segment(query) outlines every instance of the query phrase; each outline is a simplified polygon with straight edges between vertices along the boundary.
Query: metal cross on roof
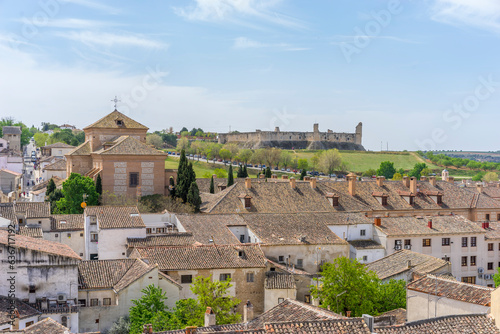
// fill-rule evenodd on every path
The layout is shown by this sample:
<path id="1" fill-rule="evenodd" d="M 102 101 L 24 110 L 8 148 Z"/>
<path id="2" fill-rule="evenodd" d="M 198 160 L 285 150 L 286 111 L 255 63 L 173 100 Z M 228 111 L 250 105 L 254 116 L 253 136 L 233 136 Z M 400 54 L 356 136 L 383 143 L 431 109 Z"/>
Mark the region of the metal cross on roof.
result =
<path id="1" fill-rule="evenodd" d="M 121 102 L 121 100 L 118 100 L 116 95 L 115 98 L 112 100 L 110 101 L 114 102 L 114 107 L 116 111 L 117 108 L 117 102 Z"/>

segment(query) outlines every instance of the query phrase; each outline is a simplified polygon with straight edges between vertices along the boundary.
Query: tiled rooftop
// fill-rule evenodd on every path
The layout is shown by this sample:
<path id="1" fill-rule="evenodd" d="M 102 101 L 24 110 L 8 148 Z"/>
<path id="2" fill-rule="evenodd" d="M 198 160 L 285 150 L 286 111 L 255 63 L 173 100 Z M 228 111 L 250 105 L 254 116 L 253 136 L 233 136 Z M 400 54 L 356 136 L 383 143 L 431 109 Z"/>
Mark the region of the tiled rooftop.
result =
<path id="1" fill-rule="evenodd" d="M 489 224 L 489 228 L 483 230 L 486 232 L 486 239 L 500 239 L 500 222 L 497 221 L 495 222 L 490 221 Z M 482 228 L 482 224 L 481 222 L 477 222 L 476 224 L 477 226 Z"/>
<path id="2" fill-rule="evenodd" d="M 106 155 L 131 155 L 129 154 L 138 155 L 150 155 L 167 156 L 167 153 L 156 149 L 130 136 L 122 136 L 113 142 L 113 144 L 111 147 L 106 149 L 102 148 L 92 153 Z"/>
<path id="3" fill-rule="evenodd" d="M 335 334 L 341 334 L 345 333 L 354 334 L 369 334 L 371 333 L 363 318 L 351 318 L 349 319 L 326 320 L 320 321 L 300 321 L 294 320 L 291 322 L 265 323 L 265 327 L 266 333 L 287 333 L 306 334 L 304 333 L 313 334 L 324 334 L 328 333 Z"/>
<path id="4" fill-rule="evenodd" d="M 116 110 L 114 111 L 97 121 L 90 125 L 84 128 L 84 130 L 88 129 L 97 128 L 113 128 L 117 129 L 121 128 L 132 129 L 139 129 L 148 130 L 148 127 L 145 126 Z M 117 125 L 117 120 L 122 120 L 122 126 Z"/>
<path id="5" fill-rule="evenodd" d="M 193 214 L 178 214 L 176 216 L 179 221 L 186 231 L 190 232 L 196 241 L 202 244 L 211 244 L 213 238 L 216 244 L 238 244 L 240 241 L 236 237 L 229 229 L 226 225 L 245 225 L 245 221 L 238 215 L 215 215 Z"/>
<path id="6" fill-rule="evenodd" d="M 432 273 L 449 265 L 449 262 L 432 256 L 414 252 L 409 250 L 401 250 L 383 258 L 367 264 L 366 266 L 368 270 L 374 271 L 380 279 L 385 279 L 406 272 L 414 272 L 422 274 Z M 408 268 L 408 262 L 409 260 L 412 268 Z"/>
<path id="7" fill-rule="evenodd" d="M 407 284 L 407 290 L 415 291 L 452 299 L 463 302 L 486 306 L 490 306 L 491 302 L 491 292 L 495 289 L 487 287 L 471 284 L 455 281 L 444 278 L 431 275 L 427 275 L 412 282 Z"/>
<path id="8" fill-rule="evenodd" d="M 31 191 L 37 191 L 42 189 L 46 189 L 50 180 L 46 180 L 46 181 L 40 183 L 34 186 L 33 187 Z M 52 179 L 53 179 L 56 186 L 56 188 L 61 188 L 62 184 L 64 180 L 63 180 L 57 176 L 53 176 Z"/>
<path id="9" fill-rule="evenodd" d="M 369 249 L 384 249 L 384 247 L 380 244 L 372 240 L 351 240 L 353 241 L 349 241 L 349 244 L 358 250 Z"/>
<path id="10" fill-rule="evenodd" d="M 91 151 L 90 141 L 85 141 L 84 143 L 78 146 L 73 150 L 69 152 L 68 151 L 68 155 L 74 155 L 78 156 L 79 155 L 88 155 L 92 152 Z"/>
<path id="11" fill-rule="evenodd" d="M 46 218 L 50 217 L 50 202 L 16 202 L 14 205 L 14 209 L 16 213 L 24 214 L 28 218 Z"/>
<path id="12" fill-rule="evenodd" d="M 66 169 L 66 160 L 64 159 L 58 159 L 53 163 L 49 165 L 48 165 L 42 170 L 60 171 L 65 171 Z"/>
<path id="13" fill-rule="evenodd" d="M 81 262 L 78 266 L 78 279 L 80 287 L 79 289 L 113 289 L 117 292 L 125 288 L 133 282 L 143 276 L 147 273 L 154 269 L 154 266 L 149 265 L 138 259 L 122 259 L 120 260 L 94 260 Z"/>
<path id="14" fill-rule="evenodd" d="M 42 314 L 39 311 L 25 303 L 17 299 L 11 299 L 6 296 L 0 296 L 0 325 L 2 325 L 11 322 L 10 314 L 10 310 L 11 302 L 13 302 L 19 313 L 20 320 L 22 319 Z"/>
<path id="15" fill-rule="evenodd" d="M 76 147 L 62 142 L 58 142 L 49 145 L 43 146 L 42 149 L 57 148 L 72 148 Z"/>
<path id="16" fill-rule="evenodd" d="M 22 131 L 20 126 L 4 126 L 2 127 L 3 135 L 13 135 L 13 134 L 17 135 L 21 135 Z"/>
<path id="17" fill-rule="evenodd" d="M 84 230 L 84 218 L 83 214 L 70 214 L 66 215 L 51 215 L 51 231 L 75 231 Z"/>
<path id="18" fill-rule="evenodd" d="M 186 232 L 180 233 L 169 233 L 165 235 L 157 235 L 147 236 L 144 238 L 127 238 L 127 244 L 129 248 L 138 247 L 163 246 L 174 246 L 193 245 L 197 242 L 194 238 L 192 233 Z"/>
<path id="19" fill-rule="evenodd" d="M 40 321 L 33 324 L 33 325 L 29 326 L 22 330 L 16 333 L 33 334 L 48 334 L 46 333 L 55 334 L 71 334 L 68 328 L 60 324 L 51 318 L 48 317 Z"/>
<path id="20" fill-rule="evenodd" d="M 35 238 L 43 238 L 43 233 L 41 227 L 35 227 L 21 226 L 19 229 L 19 234 L 25 236 Z"/>
<path id="21" fill-rule="evenodd" d="M 92 207 L 86 207 L 84 214 L 87 216 L 96 216 L 98 221 L 98 227 L 101 229 L 112 229 L 135 228 L 146 228 L 137 208 L 138 207 L 126 206 L 94 206 Z"/>
<path id="22" fill-rule="evenodd" d="M 396 326 L 379 328 L 375 328 L 375 333 L 380 334 L 460 334 L 500 334 L 500 330 L 495 325 L 494 321 L 490 316 L 483 314 L 479 314 L 477 315 L 462 315 L 448 316 L 413 322 L 400 326 Z"/>
<path id="23" fill-rule="evenodd" d="M 144 248 L 136 247 L 129 257 L 137 257 L 145 259 L 149 264 L 158 264 L 159 270 L 163 271 L 184 270 L 216 269 L 231 268 L 252 268 L 265 267 L 265 258 L 263 253 L 259 246 L 255 245 L 204 245 L 202 246 L 155 247 L 150 247 Z"/>
<path id="24" fill-rule="evenodd" d="M 274 271 L 266 272 L 265 285 L 265 289 L 296 289 L 296 286 L 294 277 L 292 274 L 284 273 Z"/>
<path id="25" fill-rule="evenodd" d="M 15 235 L 15 243 L 10 245 L 15 248 L 19 248 L 32 250 L 40 252 L 43 252 L 59 256 L 73 258 L 79 260 L 81 259 L 69 246 L 56 242 L 49 241 L 38 238 L 33 238 L 21 235 Z M 4 230 L 0 230 L 0 244 L 9 245 L 8 236 L 8 232 Z"/>

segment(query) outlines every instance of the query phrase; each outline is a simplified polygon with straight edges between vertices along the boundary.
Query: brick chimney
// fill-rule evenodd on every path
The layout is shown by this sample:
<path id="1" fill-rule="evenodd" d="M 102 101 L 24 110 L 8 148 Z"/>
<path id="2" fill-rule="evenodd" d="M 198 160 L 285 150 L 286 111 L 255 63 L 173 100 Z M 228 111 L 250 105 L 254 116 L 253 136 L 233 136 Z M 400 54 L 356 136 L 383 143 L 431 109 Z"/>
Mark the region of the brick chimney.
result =
<path id="1" fill-rule="evenodd" d="M 247 177 L 245 180 L 245 188 L 247 189 L 251 189 L 251 178 Z"/>
<path id="2" fill-rule="evenodd" d="M 349 193 L 351 196 L 355 196 L 356 194 L 356 189 L 355 191 L 356 184 L 356 180 L 357 176 L 353 173 L 351 173 L 347 175 L 348 185 L 348 189 Z"/>
<path id="3" fill-rule="evenodd" d="M 278 178 L 276 174 L 272 174 L 271 177 L 273 179 L 277 179 Z"/>
<path id="4" fill-rule="evenodd" d="M 216 325 L 216 316 L 214 312 L 212 311 L 211 307 L 207 307 L 206 311 L 204 315 L 204 327 L 207 327 Z"/>
<path id="5" fill-rule="evenodd" d="M 376 180 L 377 186 L 382 187 L 383 185 L 383 181 L 384 183 L 385 177 L 383 176 L 377 176 Z"/>
<path id="6" fill-rule="evenodd" d="M 292 189 L 296 189 L 296 180 L 293 176 L 291 179 L 290 177 L 290 185 Z"/>
<path id="7" fill-rule="evenodd" d="M 259 177 L 260 179 L 264 179 L 265 178 L 265 174 L 260 174 Z"/>
<path id="8" fill-rule="evenodd" d="M 409 180 L 408 176 L 403 176 L 403 177 L 402 181 L 404 186 L 408 188 L 410 187 L 410 178 Z"/>
<path id="9" fill-rule="evenodd" d="M 448 182 L 453 184 L 454 182 L 454 177 L 448 176 L 447 182 L 448 180 Z"/>
<path id="10" fill-rule="evenodd" d="M 430 176 L 429 179 L 429 181 L 432 186 L 436 186 L 437 183 L 436 178 L 435 176 Z"/>
<path id="11" fill-rule="evenodd" d="M 310 180 L 310 185 L 312 189 L 316 189 L 317 183 L 317 179 L 314 177 L 313 176 Z"/>
<path id="12" fill-rule="evenodd" d="M 483 184 L 481 183 L 477 183 L 476 186 L 477 191 L 480 193 L 484 192 L 483 191 Z"/>
<path id="13" fill-rule="evenodd" d="M 246 300 L 248 301 L 244 304 L 243 313 L 243 323 L 246 323 L 254 319 L 254 313 L 253 306 L 249 300 Z"/>
<path id="14" fill-rule="evenodd" d="M 153 329 L 152 324 L 145 324 L 143 327 L 143 334 L 151 334 L 153 333 Z"/>
<path id="15" fill-rule="evenodd" d="M 195 334 L 196 332 L 197 327 L 195 326 L 187 326 L 185 329 L 185 334 Z"/>
<path id="16" fill-rule="evenodd" d="M 417 194 L 417 181 L 416 177 L 411 177 L 410 180 L 410 192 L 413 194 Z"/>
<path id="17" fill-rule="evenodd" d="M 217 175 L 215 174 L 213 174 L 212 177 L 214 180 L 214 182 L 217 178 Z"/>
<path id="18" fill-rule="evenodd" d="M 421 176 L 420 179 L 420 181 L 426 181 L 427 179 L 427 177 L 425 176 Z"/>
<path id="19" fill-rule="evenodd" d="M 310 181 L 311 177 L 309 176 L 304 176 L 303 180 L 306 181 Z"/>
<path id="20" fill-rule="evenodd" d="M 283 180 L 287 180 L 288 179 L 288 175 L 282 175 L 282 178 Z"/>
<path id="21" fill-rule="evenodd" d="M 381 226 L 381 218 L 379 217 L 375 217 L 374 220 L 374 225 L 377 226 Z"/>
<path id="22" fill-rule="evenodd" d="M 432 229 L 433 227 L 432 219 L 430 218 L 429 217 L 428 224 L 428 228 Z"/>

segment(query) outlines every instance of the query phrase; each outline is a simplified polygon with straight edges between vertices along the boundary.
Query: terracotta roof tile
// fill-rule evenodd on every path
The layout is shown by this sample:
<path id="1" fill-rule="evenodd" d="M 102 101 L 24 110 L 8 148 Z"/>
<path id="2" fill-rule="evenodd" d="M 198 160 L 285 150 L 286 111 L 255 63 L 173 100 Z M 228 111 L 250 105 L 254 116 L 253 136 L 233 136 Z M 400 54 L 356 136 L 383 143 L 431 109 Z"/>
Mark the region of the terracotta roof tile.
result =
<path id="1" fill-rule="evenodd" d="M 75 146 L 71 145 L 62 142 L 59 142 L 44 146 L 43 145 L 42 149 L 57 148 L 75 148 Z"/>
<path id="2" fill-rule="evenodd" d="M 380 279 L 385 279 L 406 272 L 416 272 L 422 274 L 426 274 L 431 273 L 447 266 L 451 266 L 447 261 L 428 255 L 418 253 L 408 250 L 401 250 L 383 258 L 370 263 L 366 265 L 367 269 L 375 272 Z M 412 268 L 408 268 L 408 262 L 409 260 Z"/>
<path id="3" fill-rule="evenodd" d="M 16 134 L 14 135 L 19 135 L 22 133 L 21 128 L 20 126 L 3 126 L 2 131 L 3 131 L 3 135 L 11 135 Z"/>
<path id="4" fill-rule="evenodd" d="M 91 151 L 92 152 L 90 144 L 90 141 L 85 141 L 84 143 L 78 146 L 73 150 L 69 152 L 68 151 L 68 155 L 90 155 Z"/>
<path id="5" fill-rule="evenodd" d="M 238 215 L 215 215 L 193 214 L 179 214 L 175 216 L 187 232 L 191 233 L 196 241 L 202 244 L 211 244 L 210 240 L 214 239 L 215 243 L 219 245 L 222 244 L 237 244 L 240 242 L 233 233 L 229 230 L 228 225 L 246 225 L 245 221 Z"/>
<path id="6" fill-rule="evenodd" d="M 51 215 L 51 231 L 73 231 L 84 230 L 84 218 L 83 214 L 70 214 L 66 215 Z"/>
<path id="7" fill-rule="evenodd" d="M 24 214 L 28 218 L 46 218 L 50 217 L 50 202 L 16 202 L 14 205 L 14 209 L 16 213 Z"/>
<path id="8" fill-rule="evenodd" d="M 107 115 L 90 125 L 84 128 L 84 130 L 88 129 L 99 128 L 108 128 L 106 129 L 112 128 L 117 129 L 121 128 L 132 129 L 139 129 L 148 130 L 148 127 L 145 126 L 116 110 Z M 122 122 L 122 126 L 119 126 L 116 121 L 121 120 Z"/>
<path id="9" fill-rule="evenodd" d="M 51 318 L 48 317 L 25 328 L 22 333 L 29 334 L 45 334 L 49 333 L 54 334 L 69 334 L 70 332 L 68 328 L 60 324 Z"/>
<path id="10" fill-rule="evenodd" d="M 155 268 L 155 266 L 149 265 L 138 259 L 123 259 L 119 260 L 100 260 L 82 261 L 78 266 L 78 273 L 79 289 L 113 289 L 118 292 L 125 288 L 138 279 Z"/>
<path id="11" fill-rule="evenodd" d="M 324 334 L 328 333 L 335 334 L 341 334 L 345 333 L 354 334 L 369 334 L 371 333 L 368 327 L 362 318 L 351 318 L 349 319 L 326 320 L 322 321 L 299 321 L 295 320 L 290 322 L 269 323 L 265 324 L 266 333 L 291 333 L 303 334 L 307 333 L 312 334 Z"/>
<path id="12" fill-rule="evenodd" d="M 35 238 L 43 238 L 43 233 L 41 227 L 35 227 L 21 226 L 19 229 L 19 234 L 25 236 Z"/>
<path id="13" fill-rule="evenodd" d="M 101 229 L 112 229 L 135 228 L 146 228 L 137 207 L 127 206 L 94 206 L 92 207 L 87 207 L 84 212 L 85 216 L 96 216 L 98 221 L 98 227 Z"/>
<path id="14" fill-rule="evenodd" d="M 141 248 L 137 246 L 132 253 L 130 257 L 136 257 L 143 258 L 151 264 L 158 264 L 159 270 L 163 271 L 180 270 L 188 270 L 234 268 L 252 268 L 265 267 L 265 258 L 263 253 L 258 245 L 205 245 L 201 246 L 156 247 Z"/>
<path id="15" fill-rule="evenodd" d="M 296 286 L 294 277 L 292 274 L 282 273 L 274 271 L 266 272 L 265 285 L 265 289 L 296 289 Z"/>
<path id="16" fill-rule="evenodd" d="M 19 248 L 28 249 L 36 251 L 43 252 L 60 256 L 72 258 L 80 260 L 81 259 L 69 246 L 56 242 L 49 241 L 37 238 L 33 238 L 25 236 L 19 235 L 15 235 L 15 243 L 10 245 L 15 248 Z M 8 231 L 0 230 L 0 244 L 9 245 L 8 236 Z"/>
<path id="17" fill-rule="evenodd" d="M 11 322 L 10 314 L 10 310 L 11 302 L 13 302 L 19 313 L 20 319 L 28 318 L 29 317 L 36 316 L 41 314 L 39 311 L 25 303 L 17 299 L 13 300 L 5 296 L 0 296 L 0 325 L 2 325 Z"/>
<path id="18" fill-rule="evenodd" d="M 113 145 L 110 147 L 105 149 L 103 148 L 92 153 L 103 155 L 131 155 L 129 154 L 138 155 L 150 155 L 167 156 L 168 154 L 140 141 L 130 136 L 122 136 L 113 142 Z"/>
<path id="19" fill-rule="evenodd" d="M 165 235 L 157 235 L 147 236 L 144 238 L 127 238 L 127 245 L 129 248 L 138 247 L 164 246 L 174 246 L 195 245 L 196 241 L 192 233 L 188 232 L 182 232 L 178 233 L 169 233 Z"/>
<path id="20" fill-rule="evenodd" d="M 32 192 L 47 188 L 49 182 L 50 182 L 50 178 L 49 180 L 44 181 L 34 186 L 33 187 L 31 191 Z M 57 176 L 53 176 L 51 179 L 55 181 L 54 182 L 56 186 L 56 188 L 60 189 L 64 180 L 60 178 Z"/>
<path id="21" fill-rule="evenodd" d="M 58 159 L 53 163 L 45 167 L 43 170 L 47 170 L 64 171 L 66 170 L 66 160 L 62 159 Z"/>
<path id="22" fill-rule="evenodd" d="M 460 315 L 448 316 L 413 322 L 400 326 L 395 326 L 380 328 L 375 328 L 375 333 L 382 334 L 448 334 L 452 333 L 485 334 L 500 334 L 500 330 L 495 325 L 494 321 L 490 316 L 483 314 L 479 314 L 477 315 Z"/>
<path id="23" fill-rule="evenodd" d="M 355 248 L 359 250 L 366 249 L 384 249 L 384 247 L 380 244 L 372 240 L 351 240 L 353 241 L 349 241 L 349 244 Z"/>

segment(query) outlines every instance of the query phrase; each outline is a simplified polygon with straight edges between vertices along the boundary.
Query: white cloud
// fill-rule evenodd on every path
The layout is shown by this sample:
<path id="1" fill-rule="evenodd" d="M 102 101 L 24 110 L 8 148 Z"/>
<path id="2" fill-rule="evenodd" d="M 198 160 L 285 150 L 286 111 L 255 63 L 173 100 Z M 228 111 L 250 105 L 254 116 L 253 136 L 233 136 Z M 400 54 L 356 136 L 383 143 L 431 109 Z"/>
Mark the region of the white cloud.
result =
<path id="1" fill-rule="evenodd" d="M 174 12 L 178 15 L 192 21 L 211 21 L 220 22 L 225 21 L 239 24 L 248 25 L 248 19 L 260 19 L 274 24 L 296 29 L 305 29 L 304 23 L 296 19 L 284 14 L 276 12 L 273 8 L 281 1 L 277 0 L 195 0 L 195 4 L 183 8 L 175 7 Z"/>
<path id="2" fill-rule="evenodd" d="M 432 10 L 432 19 L 441 22 L 454 25 L 465 25 L 500 33 L 500 2 L 497 0 L 435 0 Z"/>
<path id="3" fill-rule="evenodd" d="M 244 37 L 239 37 L 234 40 L 233 49 L 239 49 L 262 48 L 277 48 L 282 49 L 286 51 L 301 51 L 308 50 L 311 48 L 293 46 L 289 44 L 285 43 L 264 43 L 260 42 Z"/>
<path id="4" fill-rule="evenodd" d="M 331 43 L 332 44 L 336 45 L 347 42 L 352 42 L 357 38 L 361 38 L 366 39 L 364 38 L 373 39 L 381 39 L 390 40 L 403 43 L 418 44 L 419 42 L 412 40 L 398 37 L 389 35 L 380 35 L 376 36 L 366 35 L 337 35 L 333 37 L 336 40 Z"/>
<path id="5" fill-rule="evenodd" d="M 45 26 L 49 27 L 58 28 L 81 29 L 88 29 L 99 28 L 107 26 L 115 25 L 117 24 L 112 24 L 108 22 L 92 20 L 88 20 L 72 18 L 68 18 L 66 19 L 60 19 L 54 20 L 56 19 L 49 20 Z"/>
<path id="6" fill-rule="evenodd" d="M 61 0 L 66 3 L 70 3 L 97 10 L 105 12 L 109 14 L 113 14 L 115 15 L 121 12 L 119 8 L 111 6 L 106 5 L 101 3 L 87 0 Z"/>
<path id="7" fill-rule="evenodd" d="M 66 33 L 57 33 L 55 35 L 68 39 L 80 42 L 87 45 L 114 46 L 125 46 L 149 48 L 163 48 L 169 46 L 163 43 L 150 39 L 149 39 L 142 35 L 130 34 L 122 34 L 104 33 L 88 31 L 83 31 L 79 32 L 74 31 Z"/>

